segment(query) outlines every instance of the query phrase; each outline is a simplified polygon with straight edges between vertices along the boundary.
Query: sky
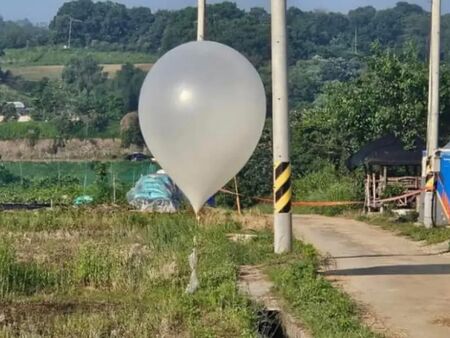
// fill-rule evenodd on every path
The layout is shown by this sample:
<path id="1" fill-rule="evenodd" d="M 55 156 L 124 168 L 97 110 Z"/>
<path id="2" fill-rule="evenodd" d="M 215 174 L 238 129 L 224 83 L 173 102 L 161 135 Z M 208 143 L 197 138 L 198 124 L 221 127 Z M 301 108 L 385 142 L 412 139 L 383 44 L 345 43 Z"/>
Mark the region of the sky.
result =
<path id="1" fill-rule="evenodd" d="M 68 0 L 0 0 L 0 16 L 8 20 L 16 20 L 26 18 L 36 23 L 48 23 L 56 13 L 58 8 Z M 350 10 L 358 7 L 370 5 L 380 9 L 384 8 L 393 7 L 400 0 L 288 0 L 290 6 L 296 6 L 303 10 L 320 10 L 337 11 L 346 13 Z M 153 10 L 162 9 L 176 9 L 196 5 L 197 0 L 116 0 L 114 1 L 125 4 L 128 6 L 144 6 L 149 7 Z M 241 8 L 247 9 L 256 6 L 268 8 L 271 0 L 235 0 Z M 420 5 L 429 11 L 431 0 L 411 0 L 406 2 Z M 443 2 L 443 11 L 446 13 L 450 12 L 450 0 Z M 210 3 L 221 2 L 224 0 L 207 0 Z"/>

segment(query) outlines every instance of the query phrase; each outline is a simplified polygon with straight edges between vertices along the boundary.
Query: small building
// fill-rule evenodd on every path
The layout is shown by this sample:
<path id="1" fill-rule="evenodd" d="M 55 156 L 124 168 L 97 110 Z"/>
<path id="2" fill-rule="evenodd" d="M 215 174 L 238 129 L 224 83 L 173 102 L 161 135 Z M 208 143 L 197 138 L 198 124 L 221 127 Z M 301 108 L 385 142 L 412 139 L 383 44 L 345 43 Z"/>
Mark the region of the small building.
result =
<path id="1" fill-rule="evenodd" d="M 388 205 L 392 205 L 398 208 L 417 208 L 421 189 L 421 174 L 423 151 L 427 148 L 425 143 L 421 138 L 416 138 L 411 149 L 405 148 L 400 139 L 392 135 L 387 135 L 367 144 L 362 148 L 348 160 L 347 165 L 350 170 L 354 170 L 358 167 L 364 167 L 366 176 L 365 181 L 365 210 L 369 212 L 378 211 L 383 211 L 384 207 Z"/>
<path id="2" fill-rule="evenodd" d="M 4 122 L 5 120 L 5 116 L 4 115 L 0 115 L 0 123 Z"/>

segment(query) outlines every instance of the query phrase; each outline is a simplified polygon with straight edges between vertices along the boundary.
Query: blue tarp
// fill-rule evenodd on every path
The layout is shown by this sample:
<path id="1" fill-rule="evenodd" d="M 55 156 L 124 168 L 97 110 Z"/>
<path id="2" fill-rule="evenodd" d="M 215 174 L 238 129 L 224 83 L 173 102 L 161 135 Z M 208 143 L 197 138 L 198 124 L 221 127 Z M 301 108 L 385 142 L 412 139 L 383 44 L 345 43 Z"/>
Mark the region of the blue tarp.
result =
<path id="1" fill-rule="evenodd" d="M 181 200 L 181 194 L 179 190 L 167 174 L 153 174 L 152 175 L 142 176 L 135 186 L 128 192 L 127 197 L 128 202 L 133 206 L 141 210 L 164 213 L 170 213 L 177 212 L 180 206 Z"/>
<path id="2" fill-rule="evenodd" d="M 74 201 L 74 205 L 77 206 L 79 206 L 88 205 L 94 202 L 94 198 L 90 196 L 86 195 L 85 195 L 77 197 Z"/>

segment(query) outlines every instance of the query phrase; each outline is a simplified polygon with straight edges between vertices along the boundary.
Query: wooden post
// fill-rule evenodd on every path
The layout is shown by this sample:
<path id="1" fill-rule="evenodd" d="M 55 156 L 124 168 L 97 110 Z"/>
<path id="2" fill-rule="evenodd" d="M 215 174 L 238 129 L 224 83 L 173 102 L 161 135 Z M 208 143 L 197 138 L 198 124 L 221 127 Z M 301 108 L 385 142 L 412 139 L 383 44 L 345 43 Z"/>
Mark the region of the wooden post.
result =
<path id="1" fill-rule="evenodd" d="M 236 175 L 234 178 L 234 182 L 235 188 L 236 198 L 237 210 L 239 215 L 242 215 L 241 210 L 240 198 L 239 193 L 237 179 Z"/>
<path id="2" fill-rule="evenodd" d="M 382 173 L 380 178 L 379 189 L 379 198 L 381 199 L 384 192 L 387 186 L 387 167 L 385 166 L 383 166 Z M 384 205 L 382 204 L 380 204 L 380 213 L 384 213 Z"/>
<path id="3" fill-rule="evenodd" d="M 372 211 L 371 194 L 371 177 L 370 173 L 367 174 L 366 183 L 366 192 L 367 208 L 368 212 L 370 212 Z"/>
<path id="4" fill-rule="evenodd" d="M 116 201 L 116 184 L 115 177 L 114 173 L 112 178 L 113 188 L 113 202 L 115 205 Z"/>
<path id="5" fill-rule="evenodd" d="M 366 175 L 365 184 L 365 211 L 370 212 L 370 195 L 369 191 L 370 177 L 369 175 Z"/>
<path id="6" fill-rule="evenodd" d="M 373 203 L 374 207 L 376 207 L 377 193 L 376 175 L 376 173 L 375 172 L 373 173 L 372 174 L 372 185 Z"/>

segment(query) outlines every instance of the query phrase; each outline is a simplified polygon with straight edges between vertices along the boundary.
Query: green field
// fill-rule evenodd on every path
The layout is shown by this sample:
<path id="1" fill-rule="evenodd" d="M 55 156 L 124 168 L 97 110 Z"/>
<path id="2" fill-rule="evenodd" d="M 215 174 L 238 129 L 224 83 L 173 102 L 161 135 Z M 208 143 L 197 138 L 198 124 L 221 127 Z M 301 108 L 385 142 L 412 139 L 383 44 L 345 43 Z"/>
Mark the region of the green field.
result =
<path id="1" fill-rule="evenodd" d="M 54 123 L 50 122 L 35 121 L 23 122 L 9 121 L 11 122 L 0 123 L 0 140 L 11 140 L 26 139 L 30 137 L 30 131 L 34 131 L 38 130 L 37 139 L 54 139 L 60 136 L 57 128 Z M 120 127 L 118 122 L 112 122 L 104 131 L 100 132 L 93 131 L 85 128 L 81 128 L 72 132 L 71 137 L 74 138 L 78 138 L 82 139 L 89 138 L 99 138 L 103 139 L 110 138 L 116 138 L 120 137 Z"/>
<path id="2" fill-rule="evenodd" d="M 34 81 L 38 81 L 45 77 L 53 80 L 57 80 L 61 79 L 62 74 L 64 67 L 63 65 L 49 65 L 45 66 L 6 66 L 6 69 L 10 70 L 14 76 L 20 76 L 27 80 Z M 118 64 L 100 64 L 103 68 L 103 72 L 106 73 L 109 78 L 113 78 L 117 72 L 121 70 L 123 64 L 122 63 Z M 148 72 L 153 64 L 150 63 L 141 63 L 137 64 L 133 64 L 138 68 L 144 71 Z"/>
<path id="3" fill-rule="evenodd" d="M 95 180 L 94 162 L 2 162 L 7 169 L 16 175 L 29 180 L 37 180 L 46 178 L 65 177 L 69 176 L 77 178 L 82 184 L 86 183 L 88 185 L 92 184 Z M 158 168 L 156 165 L 148 161 L 137 162 L 125 161 L 108 162 L 109 171 L 115 178 L 119 182 L 127 186 L 133 185 L 141 176 L 155 173 Z"/>
<path id="4" fill-rule="evenodd" d="M 73 57 L 84 57 L 91 56 L 103 67 L 103 71 L 108 74 L 108 77 L 114 77 L 116 73 L 120 70 L 123 64 L 130 63 L 143 70 L 148 71 L 157 58 L 149 54 L 134 52 L 106 51 L 98 51 L 90 49 L 64 49 L 61 47 L 34 47 L 26 49 L 6 49 L 4 55 L 0 57 L 0 67 L 11 71 L 13 75 L 22 77 L 28 80 L 36 81 L 46 77 L 53 80 L 60 79 L 64 65 L 68 63 Z"/>
<path id="5" fill-rule="evenodd" d="M 61 47 L 36 47 L 25 49 L 6 49 L 4 56 L 0 57 L 0 66 L 5 68 L 31 66 L 42 66 L 63 65 L 75 57 L 81 57 L 92 56 L 99 64 L 122 64 L 126 63 L 139 64 L 155 63 L 156 57 L 152 55 L 143 53 L 131 52 L 107 51 L 103 52 L 90 49 L 78 49 L 74 48 L 69 50 Z"/>
<path id="6" fill-rule="evenodd" d="M 29 212 L 0 212 L 0 303 L 1 307 L 0 336 L 5 337 L 184 337 L 276 337 L 266 318 L 260 314 L 261 305 L 255 304 L 238 291 L 239 267 L 243 265 L 257 265 L 263 268 L 273 280 L 276 292 L 296 317 L 301 320 L 316 338 L 380 338 L 361 323 L 358 307 L 344 294 L 336 289 L 322 276 L 316 272 L 320 265 L 320 258 L 311 246 L 296 241 L 293 253 L 281 256 L 273 254 L 273 236 L 268 229 L 252 230 L 256 238 L 249 242 L 235 242 L 228 239 L 229 233 L 249 233 L 232 212 L 205 210 L 199 223 L 191 212 L 183 211 L 174 215 L 139 213 L 116 207 L 103 208 L 67 208 Z M 193 294 L 185 293 L 191 274 L 188 259 L 194 245 L 198 256 L 197 271 L 199 287 Z"/>

